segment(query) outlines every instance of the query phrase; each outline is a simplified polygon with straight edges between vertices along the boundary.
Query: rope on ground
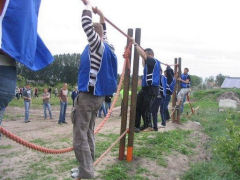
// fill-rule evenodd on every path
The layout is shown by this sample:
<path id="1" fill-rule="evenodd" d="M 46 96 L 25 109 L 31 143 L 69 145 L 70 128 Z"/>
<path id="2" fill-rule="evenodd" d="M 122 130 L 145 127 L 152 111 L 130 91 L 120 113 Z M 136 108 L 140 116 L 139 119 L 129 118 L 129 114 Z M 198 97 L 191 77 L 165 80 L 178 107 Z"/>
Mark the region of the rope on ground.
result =
<path id="1" fill-rule="evenodd" d="M 112 144 L 100 157 L 94 162 L 94 166 L 95 166 L 104 158 L 106 154 L 108 154 L 115 145 L 129 132 L 129 129 L 126 129 L 122 134 L 122 135 L 117 138 L 119 139 L 114 140 L 116 141 L 112 143 Z"/>
<path id="2" fill-rule="evenodd" d="M 73 147 L 66 148 L 62 149 L 51 149 L 40 146 L 27 141 L 12 133 L 0 126 L 0 132 L 7 137 L 12 140 L 24 146 L 34 150 L 48 154 L 61 154 L 69 152 L 73 150 Z M 95 131 L 94 134 L 97 134 L 108 120 L 110 117 L 114 107 L 118 99 L 123 81 L 124 80 L 125 68 L 128 62 L 130 64 L 129 58 L 130 56 L 130 49 L 132 45 L 130 42 L 129 44 L 126 48 L 124 54 L 125 62 L 124 60 L 123 70 L 121 76 L 120 81 L 118 85 L 117 92 L 114 98 L 113 102 L 109 111 L 107 115 L 104 119 L 98 126 Z M 130 69 L 130 66 L 129 67 Z"/>

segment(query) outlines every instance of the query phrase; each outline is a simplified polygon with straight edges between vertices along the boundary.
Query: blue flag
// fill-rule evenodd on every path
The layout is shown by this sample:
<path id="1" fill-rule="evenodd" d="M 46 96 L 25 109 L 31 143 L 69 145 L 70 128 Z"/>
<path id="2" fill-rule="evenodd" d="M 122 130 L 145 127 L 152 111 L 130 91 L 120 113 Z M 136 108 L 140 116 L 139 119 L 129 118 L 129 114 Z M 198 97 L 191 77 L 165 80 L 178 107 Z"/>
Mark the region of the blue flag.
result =
<path id="1" fill-rule="evenodd" d="M 38 15 L 41 0 L 0 0 L 0 49 L 14 59 L 28 67 L 30 69 L 34 71 L 40 70 L 48 65 L 53 62 L 53 58 L 51 54 L 37 33 Z"/>

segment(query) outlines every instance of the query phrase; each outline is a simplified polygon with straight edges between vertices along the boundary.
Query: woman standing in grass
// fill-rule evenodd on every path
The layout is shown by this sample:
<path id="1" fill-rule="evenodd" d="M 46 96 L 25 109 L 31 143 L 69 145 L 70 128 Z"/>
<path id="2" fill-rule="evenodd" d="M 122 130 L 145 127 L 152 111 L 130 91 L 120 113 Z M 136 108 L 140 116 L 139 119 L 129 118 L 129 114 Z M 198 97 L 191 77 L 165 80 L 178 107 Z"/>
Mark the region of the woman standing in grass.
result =
<path id="1" fill-rule="evenodd" d="M 46 89 L 45 87 L 44 92 L 42 97 L 43 101 L 44 117 L 45 121 L 47 118 L 47 108 L 49 113 L 50 119 L 52 119 L 52 115 L 50 101 L 49 103 L 50 99 L 50 93 L 49 93 L 47 88 Z"/>

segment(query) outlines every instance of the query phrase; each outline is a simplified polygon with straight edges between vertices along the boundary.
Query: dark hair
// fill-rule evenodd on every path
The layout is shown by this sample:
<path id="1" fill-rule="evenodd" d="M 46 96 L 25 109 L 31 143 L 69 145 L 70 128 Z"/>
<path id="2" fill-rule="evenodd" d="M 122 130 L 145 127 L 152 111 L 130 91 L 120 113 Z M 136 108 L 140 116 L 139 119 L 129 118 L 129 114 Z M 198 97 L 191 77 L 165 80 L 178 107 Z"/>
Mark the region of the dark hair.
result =
<path id="1" fill-rule="evenodd" d="M 149 55 L 155 56 L 154 55 L 154 53 L 152 49 L 150 48 L 146 48 L 144 51 Z"/>
<path id="2" fill-rule="evenodd" d="M 189 68 L 183 68 L 186 70 L 189 72 Z"/>

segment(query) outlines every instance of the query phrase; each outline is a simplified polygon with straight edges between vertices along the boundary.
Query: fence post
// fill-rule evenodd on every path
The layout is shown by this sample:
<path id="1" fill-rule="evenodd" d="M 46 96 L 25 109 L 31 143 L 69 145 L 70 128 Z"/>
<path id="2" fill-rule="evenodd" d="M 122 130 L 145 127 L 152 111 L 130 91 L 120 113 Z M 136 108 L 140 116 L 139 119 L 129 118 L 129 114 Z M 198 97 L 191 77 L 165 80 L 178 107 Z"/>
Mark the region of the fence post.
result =
<path id="1" fill-rule="evenodd" d="M 124 83 L 124 90 L 123 97 L 121 105 L 121 124 L 120 135 L 125 132 L 127 124 L 128 105 L 129 93 L 130 75 L 131 67 L 129 68 L 127 64 L 125 68 Z M 126 135 L 120 140 L 119 151 L 119 160 L 123 160 L 125 155 L 125 147 Z M 128 34 L 131 38 L 133 35 L 133 29 L 128 29 Z M 131 65 L 131 55 L 130 53 L 129 62 Z M 127 47 L 129 43 L 129 39 L 127 39 Z M 132 47 L 130 51 L 131 53 L 132 51 Z"/>
<path id="2" fill-rule="evenodd" d="M 181 77 L 181 57 L 179 57 L 178 60 L 178 77 Z M 177 118 L 176 123 L 180 123 L 180 117 L 181 113 L 180 108 L 177 110 Z M 178 92 L 179 92 L 181 88 L 180 83 L 180 81 L 178 81 Z"/>
<path id="3" fill-rule="evenodd" d="M 135 47 L 134 54 L 133 70 L 132 81 L 132 86 L 131 105 L 130 111 L 129 130 L 128 140 L 127 155 L 127 160 L 128 162 L 132 161 L 133 157 L 133 151 L 134 133 L 135 124 L 136 108 L 137 94 L 138 80 L 139 62 L 139 55 L 136 50 L 136 48 Z M 141 34 L 141 29 L 139 28 L 138 27 L 135 31 L 135 42 L 139 44 L 140 46 Z"/>
<path id="4" fill-rule="evenodd" d="M 174 111 L 171 118 L 172 120 L 172 122 L 176 122 L 176 114 L 174 110 L 176 105 L 177 93 L 177 87 L 176 85 L 172 96 L 172 110 Z M 176 77 L 178 66 L 175 65 L 179 62 L 178 61 L 176 57 L 174 60 L 174 65 L 175 63 L 174 68 L 174 73 Z"/>

